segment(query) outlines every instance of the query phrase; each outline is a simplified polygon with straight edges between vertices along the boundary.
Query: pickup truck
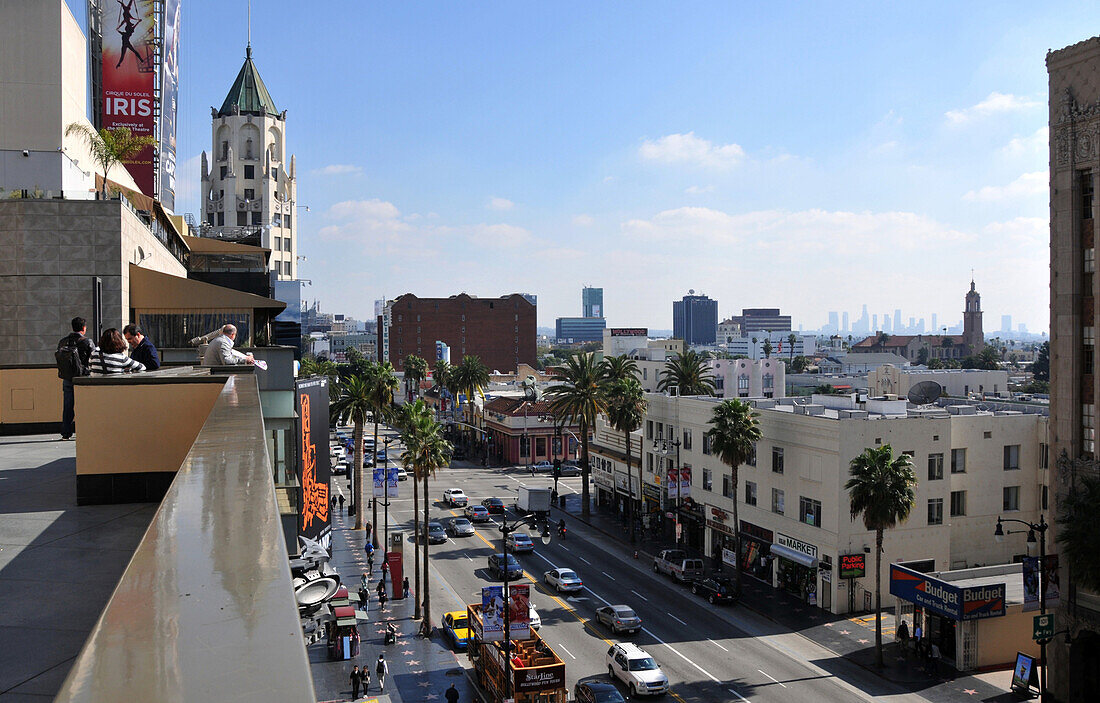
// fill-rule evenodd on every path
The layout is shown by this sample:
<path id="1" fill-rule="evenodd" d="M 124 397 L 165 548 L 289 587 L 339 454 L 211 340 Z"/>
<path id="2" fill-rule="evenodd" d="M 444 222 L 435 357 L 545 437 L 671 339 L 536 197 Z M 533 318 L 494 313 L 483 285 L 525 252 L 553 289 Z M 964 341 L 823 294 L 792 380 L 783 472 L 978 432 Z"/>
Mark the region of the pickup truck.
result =
<path id="1" fill-rule="evenodd" d="M 465 507 L 468 502 L 468 498 L 461 489 L 445 489 L 442 494 L 442 502 L 449 507 Z"/>
<path id="2" fill-rule="evenodd" d="M 655 573 L 663 573 L 671 576 L 681 582 L 689 582 L 703 577 L 704 565 L 702 559 L 690 558 L 683 550 L 675 549 L 667 549 L 658 553 L 654 560 L 653 569 Z"/>

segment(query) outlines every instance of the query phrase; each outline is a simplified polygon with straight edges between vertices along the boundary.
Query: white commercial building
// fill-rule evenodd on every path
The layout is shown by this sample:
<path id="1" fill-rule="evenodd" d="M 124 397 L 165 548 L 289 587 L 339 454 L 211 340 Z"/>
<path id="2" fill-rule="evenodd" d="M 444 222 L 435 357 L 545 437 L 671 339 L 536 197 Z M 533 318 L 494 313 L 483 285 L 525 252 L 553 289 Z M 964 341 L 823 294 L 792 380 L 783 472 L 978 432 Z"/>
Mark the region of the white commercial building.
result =
<path id="1" fill-rule="evenodd" d="M 850 462 L 866 449 L 890 444 L 897 454 L 910 454 L 917 474 L 916 503 L 908 519 L 885 533 L 882 580 L 886 589 L 890 562 L 923 562 L 931 571 L 1012 562 L 1021 543 L 998 544 L 992 537 L 998 515 L 1036 522 L 1046 507 L 1047 419 L 1041 415 L 978 411 L 973 404 L 918 410 L 895 398 L 873 398 L 859 403 L 854 396 L 819 396 L 781 400 L 753 399 L 762 435 L 751 461 L 740 467 L 736 497 L 730 482 L 730 469 L 711 453 L 706 433 L 718 399 L 650 394 L 643 441 L 643 492 L 648 523 L 676 510 L 676 499 L 666 491 L 669 469 L 682 468 L 688 486 L 679 503 L 684 544 L 712 558 L 739 563 L 746 572 L 835 613 L 867 609 L 874 587 L 873 558 L 875 535 L 849 516 L 848 478 Z M 840 578 L 837 566 L 842 555 L 866 556 L 866 574 L 855 578 Z M 734 553 L 735 529 L 742 535 L 741 555 Z M 733 518 L 735 496 L 739 508 L 738 523 Z"/>
<path id="2" fill-rule="evenodd" d="M 901 368 L 891 365 L 882 365 L 870 372 L 868 378 L 869 389 L 872 394 L 881 395 L 890 393 L 905 397 L 912 386 L 925 381 L 933 381 L 939 384 L 948 396 L 965 397 L 972 393 L 993 396 L 1008 396 L 1008 372 L 1000 370 L 954 369 L 940 369 L 934 370 L 906 368 Z M 852 355 L 856 358 L 869 355 Z"/>
<path id="3" fill-rule="evenodd" d="M 796 356 L 814 356 L 816 352 L 816 335 L 802 336 L 796 335 L 792 354 L 789 332 L 776 332 L 766 333 L 760 332 L 747 336 L 737 337 L 725 342 L 720 342 L 717 346 L 734 356 L 744 356 L 754 360 L 766 358 L 765 342 L 770 342 L 771 347 L 770 354 L 776 357 L 789 358 Z"/>

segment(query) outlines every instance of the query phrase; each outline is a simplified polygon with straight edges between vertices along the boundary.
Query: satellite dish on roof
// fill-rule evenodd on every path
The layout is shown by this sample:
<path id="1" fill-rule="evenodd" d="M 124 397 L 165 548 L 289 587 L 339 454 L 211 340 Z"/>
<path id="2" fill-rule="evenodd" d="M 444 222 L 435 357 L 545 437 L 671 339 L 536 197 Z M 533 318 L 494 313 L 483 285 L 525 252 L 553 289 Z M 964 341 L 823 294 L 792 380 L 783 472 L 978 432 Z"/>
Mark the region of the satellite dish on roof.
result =
<path id="1" fill-rule="evenodd" d="M 907 395 L 907 399 L 912 403 L 916 405 L 926 405 L 935 402 L 941 395 L 943 390 L 941 385 L 934 381 L 922 381 L 911 387 Z"/>

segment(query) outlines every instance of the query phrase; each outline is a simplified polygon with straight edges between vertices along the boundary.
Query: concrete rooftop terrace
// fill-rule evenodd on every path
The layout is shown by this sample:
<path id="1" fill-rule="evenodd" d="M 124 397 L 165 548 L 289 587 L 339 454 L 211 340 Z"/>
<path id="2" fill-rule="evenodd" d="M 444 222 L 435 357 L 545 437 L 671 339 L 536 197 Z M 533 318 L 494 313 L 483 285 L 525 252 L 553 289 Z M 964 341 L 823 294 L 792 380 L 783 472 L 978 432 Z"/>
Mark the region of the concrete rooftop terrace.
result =
<path id="1" fill-rule="evenodd" d="M 0 652 L 0 701 L 52 701 L 109 599 L 158 507 L 155 503 L 77 506 L 75 480 L 75 442 L 58 442 L 58 435 L 0 437 Z"/>

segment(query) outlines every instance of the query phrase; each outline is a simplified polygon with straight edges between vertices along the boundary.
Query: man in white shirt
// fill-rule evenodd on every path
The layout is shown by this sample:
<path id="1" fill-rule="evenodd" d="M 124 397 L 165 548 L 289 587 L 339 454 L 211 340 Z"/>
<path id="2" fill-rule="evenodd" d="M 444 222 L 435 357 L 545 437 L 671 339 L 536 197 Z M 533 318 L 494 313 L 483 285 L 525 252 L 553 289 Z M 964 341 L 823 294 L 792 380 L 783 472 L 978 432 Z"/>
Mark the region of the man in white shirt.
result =
<path id="1" fill-rule="evenodd" d="M 204 355 L 202 365 L 207 366 L 248 364 L 256 363 L 252 354 L 244 354 L 232 348 L 237 334 L 236 326 L 227 323 L 221 330 L 222 334 L 212 340 L 209 344 Z"/>

